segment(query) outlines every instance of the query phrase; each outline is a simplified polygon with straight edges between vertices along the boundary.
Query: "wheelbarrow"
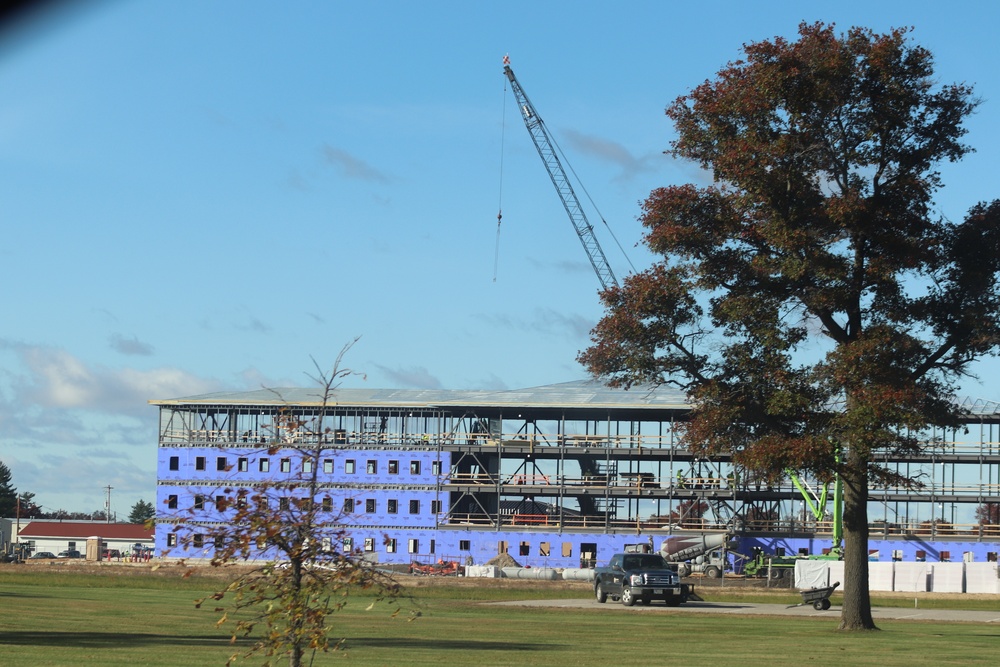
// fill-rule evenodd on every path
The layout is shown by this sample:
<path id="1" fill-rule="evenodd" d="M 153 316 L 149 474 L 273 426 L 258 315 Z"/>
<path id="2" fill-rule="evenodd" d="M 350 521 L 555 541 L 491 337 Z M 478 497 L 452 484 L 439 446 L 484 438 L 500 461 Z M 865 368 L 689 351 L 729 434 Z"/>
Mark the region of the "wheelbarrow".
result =
<path id="1" fill-rule="evenodd" d="M 802 598 L 802 602 L 798 604 L 789 606 L 789 608 L 812 604 L 813 608 L 819 611 L 828 610 L 831 606 L 830 597 L 834 591 L 841 583 L 836 581 L 832 586 L 824 587 L 818 587 L 800 591 Z"/>

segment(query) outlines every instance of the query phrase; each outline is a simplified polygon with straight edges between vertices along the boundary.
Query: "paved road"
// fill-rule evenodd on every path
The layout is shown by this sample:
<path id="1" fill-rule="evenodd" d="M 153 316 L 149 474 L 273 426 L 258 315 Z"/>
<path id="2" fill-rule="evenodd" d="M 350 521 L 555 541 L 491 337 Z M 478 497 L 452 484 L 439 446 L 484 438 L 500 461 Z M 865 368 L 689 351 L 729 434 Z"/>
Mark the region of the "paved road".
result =
<path id="1" fill-rule="evenodd" d="M 794 607 L 776 604 L 689 602 L 679 607 L 668 609 L 673 613 L 753 614 L 760 615 L 786 615 L 837 618 L 840 613 L 840 606 L 835 606 L 825 611 L 816 611 L 809 605 Z M 1000 609 L 993 611 L 977 611 L 909 608 L 873 608 L 872 612 L 876 623 L 879 619 L 1000 623 Z M 490 603 L 511 606 L 571 608 L 606 608 L 610 611 L 633 612 L 661 612 L 669 610 L 661 604 L 626 608 L 619 603 L 609 602 L 603 605 L 588 599 L 573 599 L 569 600 L 539 600 Z"/>

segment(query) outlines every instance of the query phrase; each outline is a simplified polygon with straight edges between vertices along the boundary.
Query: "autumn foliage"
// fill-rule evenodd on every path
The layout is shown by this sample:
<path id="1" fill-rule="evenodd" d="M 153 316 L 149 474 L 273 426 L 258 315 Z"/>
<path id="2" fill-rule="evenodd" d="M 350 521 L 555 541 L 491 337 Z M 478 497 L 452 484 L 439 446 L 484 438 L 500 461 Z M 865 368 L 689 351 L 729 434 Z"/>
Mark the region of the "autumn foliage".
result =
<path id="1" fill-rule="evenodd" d="M 932 196 L 942 186 L 938 166 L 969 153 L 962 124 L 979 103 L 969 85 L 938 83 L 929 51 L 910 42 L 907 29 L 881 34 L 857 27 L 839 35 L 831 24 L 802 24 L 796 41 L 779 38 L 744 45 L 742 57 L 667 107 L 678 133 L 669 153 L 701 165 L 709 184 L 668 186 L 652 192 L 641 208 L 647 246 L 663 259 L 602 295 L 607 311 L 592 333 L 593 344 L 578 357 L 592 373 L 619 387 L 644 382 L 675 384 L 690 393 L 693 409 L 682 438 L 690 448 L 705 455 L 725 451 L 746 467 L 772 476 L 790 468 L 844 481 L 845 597 L 841 628 L 874 629 L 867 593 L 868 484 L 914 484 L 877 462 L 887 454 L 914 453 L 923 445 L 915 435 L 931 426 L 958 426 L 961 414 L 951 396 L 976 359 L 996 353 L 1000 335 L 997 281 L 1000 270 L 1000 202 L 977 205 L 957 224 L 936 214 Z"/>

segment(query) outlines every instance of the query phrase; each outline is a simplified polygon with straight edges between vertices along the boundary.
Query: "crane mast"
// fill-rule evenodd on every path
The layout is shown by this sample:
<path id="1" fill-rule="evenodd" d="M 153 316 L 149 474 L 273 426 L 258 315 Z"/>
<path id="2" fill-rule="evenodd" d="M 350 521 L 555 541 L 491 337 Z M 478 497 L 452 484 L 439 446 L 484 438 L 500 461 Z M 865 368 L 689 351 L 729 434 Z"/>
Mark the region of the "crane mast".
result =
<path id="1" fill-rule="evenodd" d="M 604 290 L 619 284 L 598 241 L 554 147 L 554 143 L 545 125 L 520 85 L 505 57 L 504 72 L 510 83 L 528 131 L 567 213 Z"/>

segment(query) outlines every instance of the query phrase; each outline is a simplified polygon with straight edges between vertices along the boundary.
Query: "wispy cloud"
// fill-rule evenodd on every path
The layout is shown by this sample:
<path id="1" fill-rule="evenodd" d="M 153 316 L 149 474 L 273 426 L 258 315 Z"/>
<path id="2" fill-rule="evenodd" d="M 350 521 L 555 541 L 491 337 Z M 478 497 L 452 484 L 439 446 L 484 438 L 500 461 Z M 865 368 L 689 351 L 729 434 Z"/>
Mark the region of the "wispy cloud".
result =
<path id="1" fill-rule="evenodd" d="M 137 337 L 127 338 L 119 334 L 113 334 L 109 340 L 111 348 L 120 353 L 125 355 L 146 356 L 151 356 L 154 351 L 153 347 L 146 343 L 139 341 Z"/>
<path id="2" fill-rule="evenodd" d="M 621 144 L 598 137 L 581 133 L 573 130 L 567 130 L 565 134 L 575 153 L 590 155 L 600 160 L 617 165 L 622 170 L 616 180 L 629 180 L 638 174 L 655 171 L 657 162 L 665 159 L 662 154 L 648 154 L 636 157 Z"/>
<path id="3" fill-rule="evenodd" d="M 339 170 L 342 175 L 348 178 L 365 181 L 387 184 L 392 180 L 384 173 L 366 162 L 344 150 L 327 145 L 323 145 L 323 155 L 327 162 Z"/>
<path id="4" fill-rule="evenodd" d="M 376 365 L 379 371 L 389 378 L 391 382 L 400 386 L 407 388 L 430 389 L 439 389 L 443 388 L 441 381 L 430 373 L 425 367 L 391 368 L 384 366 Z"/>
<path id="5" fill-rule="evenodd" d="M 561 313 L 551 309 L 544 309 L 540 308 L 534 310 L 529 317 L 524 317 L 509 315 L 483 314 L 483 318 L 494 326 L 515 330 L 567 337 L 572 340 L 587 338 L 595 323 L 587 318 L 579 315 Z"/>
<path id="6" fill-rule="evenodd" d="M 248 316 L 245 321 L 235 323 L 236 328 L 241 331 L 265 334 L 270 333 L 272 329 L 272 327 L 255 316 Z"/>

